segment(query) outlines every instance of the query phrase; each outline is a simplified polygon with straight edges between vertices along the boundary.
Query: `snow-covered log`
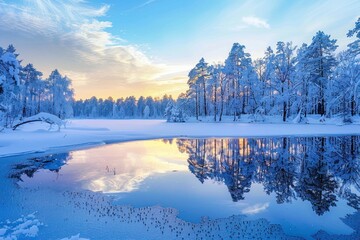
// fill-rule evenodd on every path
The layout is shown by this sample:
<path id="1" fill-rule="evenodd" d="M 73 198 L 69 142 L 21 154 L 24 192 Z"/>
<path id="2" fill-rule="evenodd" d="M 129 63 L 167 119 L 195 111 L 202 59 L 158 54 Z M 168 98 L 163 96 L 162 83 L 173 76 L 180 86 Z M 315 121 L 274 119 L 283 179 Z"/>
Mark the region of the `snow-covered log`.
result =
<path id="1" fill-rule="evenodd" d="M 53 125 L 57 125 L 58 129 L 59 132 L 61 127 L 61 126 L 65 126 L 65 122 L 56 116 L 48 113 L 40 112 L 42 113 L 40 113 L 24 119 L 13 126 L 13 130 L 16 130 L 19 126 L 34 122 L 44 122 L 50 124 L 50 130 L 52 126 Z"/>

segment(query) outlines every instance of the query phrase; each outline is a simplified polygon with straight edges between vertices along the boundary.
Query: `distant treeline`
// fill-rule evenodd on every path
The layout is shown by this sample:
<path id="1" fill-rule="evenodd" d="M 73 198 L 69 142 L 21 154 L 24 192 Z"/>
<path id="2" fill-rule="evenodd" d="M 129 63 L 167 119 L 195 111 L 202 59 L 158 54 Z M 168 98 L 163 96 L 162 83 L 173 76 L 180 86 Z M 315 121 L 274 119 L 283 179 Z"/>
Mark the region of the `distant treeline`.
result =
<path id="1" fill-rule="evenodd" d="M 74 101 L 73 105 L 74 117 L 81 118 L 117 118 L 121 119 L 128 118 L 164 118 L 165 111 L 168 104 L 174 104 L 175 101 L 173 100 L 172 96 L 165 95 L 161 98 L 145 97 L 142 96 L 137 99 L 133 96 L 128 97 L 124 98 L 120 98 L 116 100 L 110 97 L 106 99 L 99 98 L 93 97 L 89 99 L 84 100 L 80 100 Z"/>

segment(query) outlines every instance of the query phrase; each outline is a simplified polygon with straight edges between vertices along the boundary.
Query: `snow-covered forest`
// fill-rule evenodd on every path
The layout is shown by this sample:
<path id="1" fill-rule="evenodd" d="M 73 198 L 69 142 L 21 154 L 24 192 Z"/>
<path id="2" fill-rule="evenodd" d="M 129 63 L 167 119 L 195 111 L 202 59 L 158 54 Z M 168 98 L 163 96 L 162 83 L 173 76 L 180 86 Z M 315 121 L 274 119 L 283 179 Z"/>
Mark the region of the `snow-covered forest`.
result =
<path id="1" fill-rule="evenodd" d="M 232 116 L 233 120 L 239 120 L 242 114 L 247 114 L 255 121 L 264 121 L 264 116 L 280 116 L 284 122 L 291 120 L 306 123 L 308 114 L 317 114 L 321 116 L 321 120 L 335 116 L 341 116 L 344 122 L 352 123 L 352 117 L 360 113 L 360 17 L 355 24 L 354 28 L 347 33 L 351 42 L 343 51 L 337 51 L 338 47 L 335 39 L 321 31 L 317 31 L 310 44 L 295 46 L 290 42 L 278 42 L 275 48 L 268 47 L 265 52 L 265 56 L 253 61 L 250 55 L 240 43 L 234 43 L 227 58 L 223 63 L 209 64 L 202 58 L 188 74 L 188 91 L 180 95 L 176 101 L 166 94 L 163 98 L 141 97 L 137 99 L 133 96 L 115 100 L 110 97 L 104 100 L 94 97 L 84 100 L 74 100 L 74 91 L 71 86 L 71 80 L 67 77 L 60 74 L 58 70 L 54 70 L 48 78 L 43 78 L 43 74 L 34 68 L 33 64 L 22 66 L 15 48 L 11 45 L 6 49 L 0 48 L 0 126 L 11 127 L 16 120 L 31 116 L 41 112 L 47 112 L 55 115 L 62 119 L 70 117 L 87 118 L 161 118 L 166 116 L 169 121 L 185 121 L 187 116 L 199 118 L 210 117 L 215 121 L 222 121 L 223 116 Z"/>
<path id="2" fill-rule="evenodd" d="M 222 121 L 223 116 L 232 116 L 233 120 L 239 120 L 242 114 L 249 114 L 254 121 L 264 121 L 265 116 L 281 116 L 283 122 L 291 120 L 298 122 L 307 123 L 307 114 L 317 114 L 321 116 L 321 120 L 335 116 L 341 117 L 343 121 L 348 123 L 352 122 L 352 117 L 360 113 L 359 96 L 360 70 L 359 60 L 360 46 L 360 19 L 355 23 L 355 27 L 346 34 L 352 42 L 342 51 L 337 51 L 338 47 L 335 39 L 321 31 L 317 32 L 310 44 L 303 44 L 299 47 L 294 45 L 290 42 L 277 42 L 275 49 L 268 47 L 263 58 L 252 60 L 250 54 L 245 51 L 245 46 L 234 43 L 226 60 L 222 63 L 209 65 L 202 57 L 188 75 L 188 91 L 179 96 L 176 102 L 170 97 L 164 95 L 163 99 L 147 97 L 140 97 L 137 101 L 135 97 L 122 98 L 115 101 L 110 97 L 105 100 L 94 98 L 76 101 L 74 105 L 74 115 L 78 117 L 135 118 L 156 118 L 167 117 L 168 121 L 180 122 L 185 121 L 187 117 L 194 117 L 198 119 L 204 117 L 212 117 L 214 121 Z"/>
<path id="3" fill-rule="evenodd" d="M 28 117 L 35 115 L 41 112 L 46 112 L 57 116 L 62 119 L 71 117 L 86 118 L 163 118 L 166 107 L 169 102 L 175 103 L 171 96 L 166 95 L 162 98 L 142 97 L 138 99 L 132 96 L 124 99 L 120 98 L 115 101 L 110 97 L 104 100 L 94 97 L 84 100 L 74 100 L 74 91 L 71 80 L 66 76 L 61 75 L 58 70 L 54 70 L 47 78 L 43 78 L 43 73 L 39 71 L 31 64 L 23 66 L 18 53 L 13 45 L 9 45 L 6 49 L 0 48 L 0 126 L 7 127 L 12 127 L 16 121 Z"/>
<path id="4" fill-rule="evenodd" d="M 174 109 L 173 116 L 170 120 L 182 121 L 181 117 L 185 115 L 199 117 L 213 116 L 214 121 L 221 121 L 224 115 L 232 115 L 234 120 L 240 119 L 242 114 L 250 114 L 257 121 L 262 121 L 265 116 L 281 116 L 284 122 L 290 119 L 299 122 L 307 122 L 307 114 L 320 114 L 322 118 L 340 115 L 345 122 L 352 122 L 351 117 L 360 113 L 359 95 L 360 73 L 360 17 L 355 24 L 355 28 L 348 32 L 347 36 L 352 41 L 345 50 L 337 52 L 338 47 L 335 39 L 321 31 L 317 31 L 310 44 L 295 46 L 290 42 L 278 42 L 275 48 L 268 47 L 265 52 L 265 56 L 254 61 L 246 51 L 244 46 L 238 43 L 234 43 L 227 58 L 224 63 L 210 65 L 202 58 L 189 73 L 188 91 L 180 96 Z"/>
<path id="5" fill-rule="evenodd" d="M 245 52 L 245 46 L 234 43 L 227 58 L 224 63 L 210 65 L 202 58 L 188 74 L 188 91 L 179 96 L 176 102 L 170 97 L 164 95 L 163 99 L 148 97 L 141 97 L 137 100 L 134 96 L 114 100 L 110 97 L 105 100 L 94 97 L 90 99 L 74 101 L 74 116 L 90 118 L 161 118 L 166 116 L 168 121 L 180 122 L 185 121 L 187 117 L 212 117 L 214 121 L 222 121 L 223 116 L 232 116 L 234 121 L 240 119 L 242 114 L 248 114 L 256 121 L 264 121 L 264 116 L 281 116 L 282 121 L 294 120 L 298 122 L 307 123 L 307 114 L 319 114 L 324 121 L 325 117 L 341 116 L 344 122 L 352 122 L 352 116 L 360 113 L 359 96 L 360 70 L 359 62 L 360 42 L 360 19 L 355 23 L 355 27 L 346 34 L 353 42 L 348 45 L 346 49 L 337 53 L 336 40 L 321 31 L 317 32 L 310 44 L 304 44 L 299 47 L 295 46 L 290 42 L 278 42 L 274 50 L 270 46 L 266 49 L 264 57 L 253 61 L 249 53 Z"/>
<path id="6" fill-rule="evenodd" d="M 54 70 L 47 79 L 42 79 L 43 74 L 39 71 L 31 64 L 24 66 L 21 65 L 21 61 L 18 57 L 19 55 L 13 45 L 9 45 L 6 49 L 0 48 L 0 126 L 9 127 L 13 125 L 14 121 L 22 118 L 27 117 L 43 112 L 47 112 L 55 115 L 61 118 L 71 117 L 73 115 L 72 106 L 74 91 L 71 87 L 71 80 L 67 77 L 60 74 L 58 70 Z"/>

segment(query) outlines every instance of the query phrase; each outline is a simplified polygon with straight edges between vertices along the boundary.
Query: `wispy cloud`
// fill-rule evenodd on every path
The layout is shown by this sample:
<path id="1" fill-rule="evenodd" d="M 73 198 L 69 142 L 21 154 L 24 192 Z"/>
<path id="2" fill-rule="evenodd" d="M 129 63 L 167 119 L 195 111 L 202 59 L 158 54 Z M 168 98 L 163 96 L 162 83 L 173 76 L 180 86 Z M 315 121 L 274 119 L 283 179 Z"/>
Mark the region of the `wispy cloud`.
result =
<path id="1" fill-rule="evenodd" d="M 122 95 L 139 94 L 125 88 L 128 84 L 149 83 L 156 80 L 156 76 L 162 76 L 162 72 L 167 73 L 168 69 L 163 65 L 153 63 L 150 58 L 136 45 L 130 43 L 118 36 L 115 36 L 108 31 L 112 26 L 112 22 L 99 20 L 99 17 L 106 15 L 110 5 L 104 5 L 97 8 L 90 6 L 86 1 L 78 0 L 23 0 L 21 4 L 16 5 L 8 1 L 0 1 L 0 34 L 7 37 L 8 43 L 12 43 L 19 48 L 21 54 L 27 54 L 32 56 L 36 59 L 25 59 L 36 64 L 41 70 L 49 72 L 53 68 L 58 68 L 73 78 L 73 83 L 79 95 L 88 95 L 106 94 L 116 96 Z M 151 0 L 143 4 L 151 4 Z"/>
<path id="2" fill-rule="evenodd" d="M 339 49 L 346 47 L 350 40 L 346 36 L 347 31 L 353 27 L 356 17 L 360 15 L 357 10 L 360 8 L 360 1 L 356 0 L 349 0 L 339 1 L 335 0 L 321 1 L 313 1 L 307 4 L 301 1 L 273 0 L 275 1 L 261 0 L 256 1 L 248 0 L 242 1 L 233 1 L 223 8 L 219 10 L 217 14 L 207 22 L 207 27 L 199 26 L 196 36 L 192 36 L 191 42 L 186 46 L 189 50 L 211 62 L 225 59 L 233 43 L 238 42 L 246 46 L 246 50 L 255 58 L 263 57 L 265 49 L 269 46 L 276 47 L 277 41 L 291 41 L 298 46 L 304 43 L 309 43 L 317 31 L 321 30 L 332 36 L 332 38 L 338 39 Z"/>
<path id="3" fill-rule="evenodd" d="M 147 1 L 142 4 L 138 6 L 138 8 L 145 7 L 145 6 L 150 4 L 156 1 L 157 0 L 149 0 Z"/>
<path id="4" fill-rule="evenodd" d="M 241 213 L 250 215 L 252 214 L 256 214 L 260 212 L 264 211 L 269 207 L 269 203 L 266 203 L 262 204 L 256 204 L 252 206 L 246 208 L 241 211 L 243 212 Z"/>
<path id="5" fill-rule="evenodd" d="M 141 4 L 127 10 L 124 12 L 129 12 L 145 7 L 148 5 L 149 5 L 155 2 L 156 1 L 158 0 L 148 0 L 146 1 Z"/>
<path id="6" fill-rule="evenodd" d="M 247 16 L 242 18 L 242 22 L 250 26 L 253 26 L 259 28 L 263 28 L 270 29 L 270 25 L 264 20 L 257 17 L 251 16 Z"/>

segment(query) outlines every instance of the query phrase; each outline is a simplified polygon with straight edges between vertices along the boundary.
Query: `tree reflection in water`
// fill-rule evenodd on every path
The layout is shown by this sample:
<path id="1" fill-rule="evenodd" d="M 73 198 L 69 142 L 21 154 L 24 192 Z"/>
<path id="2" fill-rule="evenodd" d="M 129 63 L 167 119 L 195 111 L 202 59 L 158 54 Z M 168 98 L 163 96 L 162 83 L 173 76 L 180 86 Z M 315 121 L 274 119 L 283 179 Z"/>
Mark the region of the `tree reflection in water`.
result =
<path id="1" fill-rule="evenodd" d="M 360 142 L 360 136 L 340 136 L 336 137 L 296 137 L 221 139 L 187 139 L 163 140 L 167 143 L 176 143 L 179 150 L 188 154 L 189 169 L 202 184 L 207 179 L 223 182 L 227 187 L 233 201 L 236 202 L 245 199 L 246 194 L 250 191 L 252 183 L 261 183 L 266 194 L 275 194 L 277 203 L 286 203 L 298 199 L 310 202 L 316 214 L 321 215 L 330 210 L 331 207 L 336 206 L 337 199 L 345 199 L 348 205 L 360 211 L 360 150 L 358 146 Z M 34 173 L 40 169 L 47 169 L 58 173 L 61 168 L 72 157 L 70 152 L 29 159 L 28 162 L 15 165 L 9 177 L 21 180 L 23 174 L 33 178 Z"/>
<path id="2" fill-rule="evenodd" d="M 41 169 L 46 169 L 57 173 L 60 171 L 61 167 L 67 163 L 67 161 L 71 159 L 71 154 L 69 153 L 60 153 L 56 154 L 53 154 L 41 157 L 30 158 L 27 162 L 19 164 L 14 165 L 9 177 L 14 178 L 20 181 L 22 181 L 22 175 L 26 175 L 28 177 L 32 178 L 37 171 Z"/>
<path id="3" fill-rule="evenodd" d="M 348 205 L 360 211 L 360 199 L 359 195 L 360 185 L 360 165 L 359 161 L 360 153 L 359 145 L 360 136 L 339 136 L 337 137 L 316 137 L 262 138 L 220 139 L 177 139 L 176 143 L 180 151 L 188 154 L 189 170 L 203 183 L 207 178 L 225 183 L 234 202 L 244 199 L 246 194 L 250 189 L 252 183 L 259 183 L 263 185 L 264 191 L 268 194 L 274 193 L 279 204 L 299 198 L 310 202 L 316 214 L 321 215 L 330 210 L 335 205 L 339 198 L 345 199 Z"/>

